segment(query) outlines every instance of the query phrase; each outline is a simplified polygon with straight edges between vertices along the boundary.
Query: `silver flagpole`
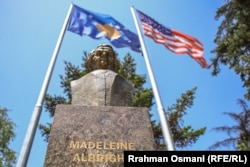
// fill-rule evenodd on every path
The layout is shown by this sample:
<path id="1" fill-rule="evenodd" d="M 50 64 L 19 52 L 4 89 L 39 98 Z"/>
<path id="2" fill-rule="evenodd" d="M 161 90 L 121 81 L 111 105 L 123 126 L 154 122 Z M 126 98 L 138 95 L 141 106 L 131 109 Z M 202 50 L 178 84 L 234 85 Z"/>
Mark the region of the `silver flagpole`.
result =
<path id="1" fill-rule="evenodd" d="M 16 166 L 17 167 L 26 167 L 30 152 L 32 145 L 39 120 L 41 113 L 44 99 L 51 77 L 55 64 L 61 45 L 66 29 L 68 22 L 73 6 L 73 4 L 72 3 L 70 6 L 66 17 L 62 28 L 57 41 L 55 48 L 48 67 L 42 86 L 38 97 L 37 102 L 34 108 L 32 115 L 26 134 L 22 147 Z"/>
<path id="2" fill-rule="evenodd" d="M 141 31 L 138 23 L 137 18 L 135 14 L 135 10 L 134 7 L 131 7 L 131 10 L 134 21 L 138 34 L 140 42 L 142 49 L 143 55 L 145 59 L 146 65 L 151 83 L 152 85 L 152 87 L 158 110 L 159 118 L 160 118 L 160 122 L 164 139 L 164 141 L 167 147 L 167 150 L 172 151 L 176 150 L 175 149 L 173 140 L 169 125 L 167 121 L 165 113 L 164 108 L 161 101 L 157 86 L 151 66 L 148 54 L 146 49 Z"/>

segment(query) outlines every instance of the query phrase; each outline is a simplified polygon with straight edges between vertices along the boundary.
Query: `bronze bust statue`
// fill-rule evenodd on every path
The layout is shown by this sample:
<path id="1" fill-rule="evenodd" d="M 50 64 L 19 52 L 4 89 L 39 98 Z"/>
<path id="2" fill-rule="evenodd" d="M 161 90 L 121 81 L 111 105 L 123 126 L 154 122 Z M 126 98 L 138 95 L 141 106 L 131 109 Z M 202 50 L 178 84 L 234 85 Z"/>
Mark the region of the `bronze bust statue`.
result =
<path id="1" fill-rule="evenodd" d="M 86 67 L 92 71 L 98 69 L 106 69 L 111 70 L 115 72 L 117 72 L 119 67 L 119 63 L 117 59 L 116 54 L 111 46 L 107 44 L 101 44 L 103 45 L 99 45 L 96 49 L 91 52 L 87 61 L 86 62 Z"/>
<path id="2" fill-rule="evenodd" d="M 133 86 L 131 82 L 117 74 L 119 66 L 119 63 L 117 59 L 116 54 L 111 46 L 106 44 L 101 44 L 96 49 L 91 52 L 87 60 L 85 66 L 91 71 L 81 78 L 77 80 L 72 81 L 71 84 L 72 101 L 72 105 L 98 106 L 131 106 L 132 102 Z"/>

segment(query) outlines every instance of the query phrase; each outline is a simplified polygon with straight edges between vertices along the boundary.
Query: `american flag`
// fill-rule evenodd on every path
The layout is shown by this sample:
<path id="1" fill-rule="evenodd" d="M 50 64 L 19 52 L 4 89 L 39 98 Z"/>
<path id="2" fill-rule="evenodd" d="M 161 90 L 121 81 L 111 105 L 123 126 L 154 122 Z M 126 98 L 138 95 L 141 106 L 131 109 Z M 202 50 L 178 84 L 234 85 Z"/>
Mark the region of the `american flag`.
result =
<path id="1" fill-rule="evenodd" d="M 176 54 L 187 54 L 195 60 L 204 68 L 208 68 L 211 66 L 206 63 L 205 57 L 204 59 L 203 55 L 204 51 L 203 46 L 203 44 L 197 39 L 191 36 L 175 30 L 166 27 L 156 21 L 142 12 L 138 10 L 136 10 L 137 12 L 142 25 L 143 30 L 145 35 L 151 38 L 157 43 L 163 44 L 165 47 L 171 51 Z"/>

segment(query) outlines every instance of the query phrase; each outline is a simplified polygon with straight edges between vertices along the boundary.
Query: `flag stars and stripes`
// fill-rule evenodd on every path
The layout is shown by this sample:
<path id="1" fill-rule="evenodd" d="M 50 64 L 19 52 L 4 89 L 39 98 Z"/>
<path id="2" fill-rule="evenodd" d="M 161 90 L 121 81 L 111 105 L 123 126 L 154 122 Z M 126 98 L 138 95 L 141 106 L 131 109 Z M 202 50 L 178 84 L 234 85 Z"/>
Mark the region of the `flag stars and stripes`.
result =
<path id="1" fill-rule="evenodd" d="M 170 29 L 167 28 L 163 26 L 153 19 L 149 17 L 147 17 L 144 15 L 139 11 L 138 10 L 139 17 L 142 23 L 146 23 L 145 25 L 151 26 L 154 30 L 155 29 L 164 34 L 171 36 L 172 34 L 170 30 Z"/>
<path id="2" fill-rule="evenodd" d="M 166 27 L 156 21 L 142 12 L 138 10 L 137 9 L 138 16 L 141 22 L 141 25 L 145 35 L 151 38 L 157 43 L 163 44 L 165 47 L 171 51 L 176 54 L 187 54 L 192 58 L 198 62 L 203 68 L 208 68 L 210 67 L 206 62 L 205 58 L 203 56 L 204 51 L 203 46 L 203 44 L 197 39 L 191 36 L 175 30 Z"/>

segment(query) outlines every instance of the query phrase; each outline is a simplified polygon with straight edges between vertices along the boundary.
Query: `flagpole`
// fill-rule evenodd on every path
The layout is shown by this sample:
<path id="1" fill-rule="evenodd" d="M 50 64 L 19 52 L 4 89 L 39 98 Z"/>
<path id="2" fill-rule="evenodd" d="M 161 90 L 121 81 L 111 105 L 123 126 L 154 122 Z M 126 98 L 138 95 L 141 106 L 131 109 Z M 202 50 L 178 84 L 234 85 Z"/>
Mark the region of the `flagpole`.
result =
<path id="1" fill-rule="evenodd" d="M 46 73 L 42 86 L 40 90 L 40 93 L 38 97 L 37 102 L 34 108 L 32 115 L 26 134 L 22 147 L 16 166 L 17 167 L 26 167 L 29 156 L 37 127 L 41 113 L 44 99 L 51 77 L 55 64 L 61 45 L 67 26 L 68 22 L 73 6 L 72 2 L 71 4 L 66 17 L 62 28 L 60 33 L 52 56 Z"/>
<path id="2" fill-rule="evenodd" d="M 144 42 L 142 34 L 138 23 L 137 18 L 135 14 L 135 10 L 134 7 L 131 7 L 131 10 L 134 21 L 138 34 L 140 42 L 142 49 L 143 55 L 145 59 L 146 65 L 151 83 L 152 87 L 158 110 L 159 117 L 165 144 L 166 144 L 167 148 L 167 150 L 172 151 L 174 151 L 175 150 L 174 143 L 170 129 L 165 113 L 158 90 L 154 75 L 150 62 L 149 56 L 148 56 L 146 48 Z"/>

